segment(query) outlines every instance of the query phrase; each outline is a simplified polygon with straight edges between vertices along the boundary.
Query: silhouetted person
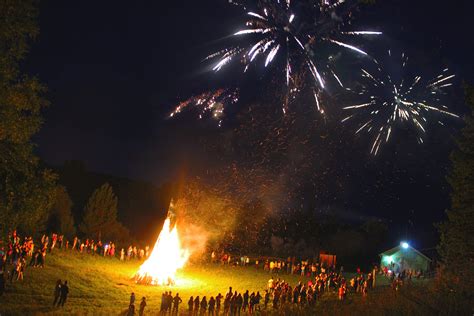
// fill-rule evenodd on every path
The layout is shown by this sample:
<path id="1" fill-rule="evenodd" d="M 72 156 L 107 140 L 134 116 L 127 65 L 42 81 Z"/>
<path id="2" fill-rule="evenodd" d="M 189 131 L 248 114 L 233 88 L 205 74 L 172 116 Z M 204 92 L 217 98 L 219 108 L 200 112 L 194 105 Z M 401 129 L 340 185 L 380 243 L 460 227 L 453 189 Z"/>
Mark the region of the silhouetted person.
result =
<path id="1" fill-rule="evenodd" d="M 243 298 L 241 294 L 239 293 L 236 300 L 236 309 L 237 315 L 240 315 L 242 306 L 243 304 Z"/>
<path id="2" fill-rule="evenodd" d="M 163 312 L 165 311 L 166 302 L 167 298 L 167 292 L 164 292 L 163 294 L 162 292 L 161 303 L 160 311 Z"/>
<path id="3" fill-rule="evenodd" d="M 130 297 L 130 301 L 129 305 L 134 305 L 135 301 L 135 296 L 134 292 L 132 292 Z"/>
<path id="4" fill-rule="evenodd" d="M 146 302 L 146 298 L 144 297 L 143 296 L 140 304 L 139 312 L 139 316 L 143 316 L 144 312 L 144 310 L 147 304 Z"/>
<path id="5" fill-rule="evenodd" d="M 249 292 L 247 289 L 243 296 L 243 311 L 245 312 L 249 304 Z"/>
<path id="6" fill-rule="evenodd" d="M 66 280 L 63 285 L 62 283 L 60 294 L 60 298 L 58 303 L 58 307 L 59 306 L 63 307 L 66 302 L 69 291 L 68 284 Z"/>
<path id="7" fill-rule="evenodd" d="M 214 316 L 215 308 L 216 301 L 215 301 L 214 297 L 211 296 L 211 297 L 209 301 L 209 315 Z"/>
<path id="8" fill-rule="evenodd" d="M 166 298 L 166 301 L 165 312 L 171 312 L 172 310 L 173 299 L 172 292 L 170 291 Z"/>
<path id="9" fill-rule="evenodd" d="M 195 300 L 194 298 L 194 309 L 195 313 L 198 313 L 200 305 L 200 300 L 199 296 L 196 296 Z"/>
<path id="10" fill-rule="evenodd" d="M 176 313 L 177 315 L 178 311 L 179 305 L 182 301 L 183 300 L 179 297 L 179 293 L 177 293 L 173 299 L 173 313 Z"/>
<path id="11" fill-rule="evenodd" d="M 192 314 L 194 305 L 194 300 L 193 296 L 191 296 L 188 302 L 188 310 L 190 313 L 191 314 Z"/>
<path id="12" fill-rule="evenodd" d="M 207 308 L 207 303 L 206 296 L 204 296 L 201 301 L 200 306 L 200 313 L 203 315 L 205 315 Z"/>
<path id="13" fill-rule="evenodd" d="M 61 280 L 57 280 L 54 291 L 54 297 L 53 306 L 56 306 L 59 300 L 61 293 L 61 284 L 62 286 Z"/>
<path id="14" fill-rule="evenodd" d="M 218 315 L 220 311 L 221 305 L 221 301 L 223 297 L 220 292 L 216 297 L 216 314 Z"/>

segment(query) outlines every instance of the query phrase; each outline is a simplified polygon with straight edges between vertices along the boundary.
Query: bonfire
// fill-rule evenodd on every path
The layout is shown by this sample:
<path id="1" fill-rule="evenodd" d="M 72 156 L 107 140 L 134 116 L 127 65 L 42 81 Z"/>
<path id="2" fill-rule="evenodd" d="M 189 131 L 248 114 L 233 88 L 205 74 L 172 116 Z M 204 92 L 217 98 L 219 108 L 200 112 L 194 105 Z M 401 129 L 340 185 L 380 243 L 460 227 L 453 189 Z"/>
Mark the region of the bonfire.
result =
<path id="1" fill-rule="evenodd" d="M 176 276 L 176 272 L 184 266 L 188 259 L 190 254 L 188 250 L 183 248 L 179 237 L 178 230 L 175 220 L 175 214 L 173 208 L 173 203 L 171 203 L 168 215 L 163 225 L 163 227 L 158 237 L 154 247 L 149 257 L 140 267 L 135 277 L 136 282 L 141 284 L 158 285 L 171 285 L 175 284 Z"/>

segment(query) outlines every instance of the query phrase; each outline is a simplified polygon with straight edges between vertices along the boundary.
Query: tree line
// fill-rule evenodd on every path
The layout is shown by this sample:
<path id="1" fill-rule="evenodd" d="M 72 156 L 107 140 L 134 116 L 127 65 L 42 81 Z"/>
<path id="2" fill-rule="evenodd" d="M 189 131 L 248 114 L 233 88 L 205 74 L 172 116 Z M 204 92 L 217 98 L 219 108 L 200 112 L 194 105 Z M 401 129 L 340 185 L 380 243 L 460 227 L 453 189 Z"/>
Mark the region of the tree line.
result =
<path id="1" fill-rule="evenodd" d="M 117 209 L 118 199 L 109 183 L 105 183 L 94 191 L 88 200 L 84 208 L 82 220 L 76 226 L 71 209 L 72 210 L 73 203 L 65 187 L 60 185 L 56 187 L 55 198 L 48 220 L 45 224 L 44 230 L 63 234 L 69 238 L 75 237 L 78 232 L 82 236 L 96 240 L 103 240 L 124 241 L 129 238 L 129 233 L 127 228 L 117 220 Z"/>
<path id="2" fill-rule="evenodd" d="M 117 197 L 109 184 L 105 183 L 94 191 L 85 205 L 83 215 L 78 222 L 70 211 L 73 205 L 65 186 L 58 186 L 58 175 L 52 170 L 43 165 L 34 152 L 35 146 L 31 138 L 40 130 L 43 122 L 42 111 L 50 103 L 45 99 L 46 88 L 38 79 L 22 71 L 21 66 L 29 50 L 31 42 L 36 38 L 39 32 L 37 23 L 38 17 L 37 0 L 0 0 L 0 233 L 5 236 L 12 228 L 28 234 L 38 233 L 48 228 L 57 229 L 59 233 L 73 234 L 77 231 L 92 238 L 113 239 L 126 233 L 126 229 L 117 219 Z M 466 88 L 466 102 L 470 110 L 465 119 L 465 126 L 456 142 L 458 148 L 451 154 L 452 170 L 447 178 L 452 189 L 451 206 L 447 213 L 447 220 L 440 225 L 441 242 L 438 249 L 442 259 L 438 275 L 437 308 L 440 313 L 451 314 L 472 314 L 474 310 L 474 268 L 474 89 Z M 251 213 L 236 212 L 236 228 L 241 230 L 240 236 L 256 236 L 265 231 L 247 219 L 255 218 L 263 223 L 267 223 L 255 211 L 261 208 L 257 202 L 250 201 L 254 205 L 243 209 Z M 247 143 L 241 151 L 246 155 L 252 152 Z M 275 154 L 273 148 L 268 148 L 267 153 Z M 343 240 L 350 239 L 353 234 L 347 234 Z M 240 226 L 242 217 L 247 226 Z M 226 214 L 227 209 L 223 207 L 221 211 Z M 283 225 L 280 229 L 287 229 L 288 225 Z M 278 245 L 279 241 L 274 239 L 274 244 Z"/>

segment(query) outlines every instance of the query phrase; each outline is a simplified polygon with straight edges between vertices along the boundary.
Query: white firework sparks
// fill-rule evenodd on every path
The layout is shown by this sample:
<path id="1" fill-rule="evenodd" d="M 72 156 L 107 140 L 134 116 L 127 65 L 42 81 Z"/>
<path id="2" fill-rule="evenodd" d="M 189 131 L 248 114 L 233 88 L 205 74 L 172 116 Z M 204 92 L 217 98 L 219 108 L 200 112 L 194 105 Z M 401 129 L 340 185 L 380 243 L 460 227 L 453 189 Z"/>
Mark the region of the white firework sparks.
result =
<path id="1" fill-rule="evenodd" d="M 424 81 L 420 75 L 414 77 L 409 85 L 405 85 L 406 78 L 396 82 L 390 74 L 386 74 L 377 61 L 375 61 L 377 71 L 371 73 L 367 69 L 362 69 L 362 73 L 365 83 L 360 90 L 355 92 L 367 100 L 363 103 L 344 107 L 343 109 L 353 112 L 340 122 L 348 122 L 358 117 L 362 119 L 355 134 L 366 132 L 375 136 L 371 146 L 371 154 L 377 155 L 382 145 L 390 140 L 397 123 L 408 123 L 418 131 L 417 141 L 423 144 L 423 138 L 426 133 L 426 127 L 429 113 L 435 113 L 459 119 L 459 116 L 447 110 L 445 106 L 439 105 L 440 95 L 444 93 L 443 89 L 452 85 L 449 81 L 456 76 L 452 74 L 447 74 L 449 70 L 445 68 L 441 74 L 432 80 Z M 403 68 L 407 65 L 408 58 L 402 53 L 401 64 Z M 393 53 L 389 50 L 387 54 L 391 57 Z"/>
<path id="2" fill-rule="evenodd" d="M 190 107 L 198 108 L 199 114 L 199 118 L 202 119 L 206 114 L 210 114 L 210 117 L 218 122 L 219 128 L 222 124 L 222 120 L 224 115 L 225 108 L 230 105 L 237 103 L 239 99 L 239 94 L 237 89 L 216 89 L 218 90 L 203 93 L 197 96 L 192 97 L 178 104 L 173 111 L 169 114 L 169 118 L 172 118 L 186 109 Z"/>
<path id="3" fill-rule="evenodd" d="M 248 49 L 232 48 L 211 55 L 207 58 L 220 58 L 213 67 L 213 71 L 219 71 L 233 60 L 240 60 L 245 64 L 244 73 L 248 70 L 249 65 L 263 55 L 265 68 L 276 61 L 279 55 L 285 58 L 283 73 L 288 92 L 301 91 L 293 77 L 303 72 L 309 73 L 312 79 L 312 90 L 325 90 L 325 82 L 324 77 L 328 74 L 336 79 L 337 83 L 343 88 L 341 80 L 323 60 L 314 59 L 317 51 L 320 55 L 322 44 L 342 47 L 363 56 L 368 55 L 365 51 L 342 40 L 342 36 L 363 36 L 380 35 L 381 32 L 368 30 L 344 31 L 340 30 L 349 19 L 352 7 L 344 8 L 346 0 L 304 0 L 294 4 L 289 0 L 255 0 L 248 4 L 243 0 L 238 2 L 231 0 L 232 4 L 242 7 L 246 12 L 249 18 L 246 23 L 246 27 L 237 31 L 233 36 L 250 36 L 256 40 Z M 287 94 L 282 108 L 285 113 L 290 98 Z M 323 113 L 319 98 L 315 99 L 318 110 Z M 338 12 L 339 8 L 343 12 Z"/>

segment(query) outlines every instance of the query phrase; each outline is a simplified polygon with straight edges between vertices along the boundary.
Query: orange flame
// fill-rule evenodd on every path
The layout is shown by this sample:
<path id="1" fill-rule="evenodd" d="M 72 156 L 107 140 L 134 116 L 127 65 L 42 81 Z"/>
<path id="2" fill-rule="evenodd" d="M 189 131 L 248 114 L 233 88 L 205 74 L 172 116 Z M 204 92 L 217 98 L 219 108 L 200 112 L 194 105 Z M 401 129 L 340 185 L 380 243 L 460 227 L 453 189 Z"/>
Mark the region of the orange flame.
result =
<path id="1" fill-rule="evenodd" d="M 149 257 L 140 267 L 136 275 L 136 279 L 138 283 L 142 283 L 156 285 L 170 285 L 175 283 L 175 277 L 177 270 L 182 268 L 188 260 L 190 254 L 188 250 L 182 248 L 176 224 L 170 231 L 170 218 L 167 218 L 160 233 L 153 249 Z"/>

